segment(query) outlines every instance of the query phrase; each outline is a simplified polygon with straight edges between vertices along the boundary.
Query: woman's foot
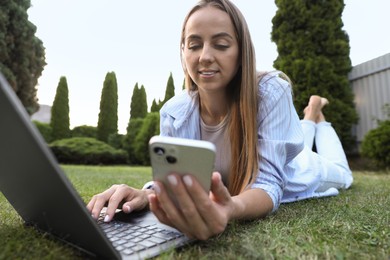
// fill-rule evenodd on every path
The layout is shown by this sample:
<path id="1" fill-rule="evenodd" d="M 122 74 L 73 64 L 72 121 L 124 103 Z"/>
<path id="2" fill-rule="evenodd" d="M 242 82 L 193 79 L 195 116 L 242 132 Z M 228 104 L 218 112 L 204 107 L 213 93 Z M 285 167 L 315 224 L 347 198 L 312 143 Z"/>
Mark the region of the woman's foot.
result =
<path id="1" fill-rule="evenodd" d="M 305 117 L 304 118 L 305 120 L 309 120 L 318 123 L 326 120 L 322 112 L 322 108 L 326 105 L 330 103 L 329 102 L 326 98 L 321 97 L 317 95 L 312 95 L 310 98 L 308 105 L 304 110 Z"/>
<path id="2" fill-rule="evenodd" d="M 329 104 L 329 103 L 328 99 L 324 98 L 325 97 L 320 97 L 321 101 L 321 110 L 325 105 Z"/>

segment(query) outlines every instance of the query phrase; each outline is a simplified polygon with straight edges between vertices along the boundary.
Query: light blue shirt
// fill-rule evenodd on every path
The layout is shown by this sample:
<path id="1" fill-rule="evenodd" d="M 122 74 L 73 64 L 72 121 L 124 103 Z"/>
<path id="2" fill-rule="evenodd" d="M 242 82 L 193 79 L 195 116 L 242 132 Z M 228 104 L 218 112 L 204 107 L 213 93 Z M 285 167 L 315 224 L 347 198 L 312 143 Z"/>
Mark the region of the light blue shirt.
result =
<path id="1" fill-rule="evenodd" d="M 251 187 L 263 189 L 271 197 L 274 206 L 273 211 L 277 210 L 281 202 L 288 202 L 319 196 L 315 192 L 319 185 L 320 174 L 315 172 L 306 173 L 313 170 L 310 166 L 310 159 L 306 158 L 312 151 L 305 151 L 303 135 L 299 119 L 293 104 L 291 87 L 288 82 L 280 78 L 277 71 L 264 76 L 259 84 L 259 106 L 257 118 L 258 131 L 259 168 L 256 180 Z M 197 92 L 190 92 L 186 90 L 177 95 L 167 102 L 160 111 L 160 135 L 192 139 L 200 139 L 200 124 L 199 101 Z M 306 162 L 305 167 L 301 168 L 295 163 L 289 163 L 302 151 L 300 156 Z"/>

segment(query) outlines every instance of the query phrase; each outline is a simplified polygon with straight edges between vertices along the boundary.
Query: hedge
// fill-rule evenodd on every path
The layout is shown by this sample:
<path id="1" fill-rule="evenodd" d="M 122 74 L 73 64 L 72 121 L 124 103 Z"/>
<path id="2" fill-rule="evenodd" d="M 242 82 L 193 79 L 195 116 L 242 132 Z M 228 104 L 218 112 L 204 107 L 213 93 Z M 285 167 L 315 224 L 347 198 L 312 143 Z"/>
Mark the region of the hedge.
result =
<path id="1" fill-rule="evenodd" d="M 128 157 L 126 151 L 122 150 L 116 149 L 105 143 L 92 138 L 80 137 L 70 138 L 66 139 L 58 140 L 50 144 L 49 146 L 53 152 L 59 162 L 65 164 L 74 164 L 99 165 L 126 164 Z"/>

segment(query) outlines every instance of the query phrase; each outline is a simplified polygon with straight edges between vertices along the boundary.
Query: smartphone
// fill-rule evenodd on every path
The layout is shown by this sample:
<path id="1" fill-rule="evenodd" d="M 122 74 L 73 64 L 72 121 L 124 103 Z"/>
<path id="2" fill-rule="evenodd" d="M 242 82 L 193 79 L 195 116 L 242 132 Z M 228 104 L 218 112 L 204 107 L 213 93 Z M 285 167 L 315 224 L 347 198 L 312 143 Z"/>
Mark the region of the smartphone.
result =
<path id="1" fill-rule="evenodd" d="M 153 136 L 149 142 L 149 150 L 153 175 L 153 179 L 161 182 L 165 184 L 165 187 L 169 187 L 166 177 L 171 173 L 182 175 L 190 175 L 194 176 L 206 192 L 209 193 L 211 182 L 211 175 L 214 170 L 216 149 L 214 144 L 207 141 L 161 136 Z"/>

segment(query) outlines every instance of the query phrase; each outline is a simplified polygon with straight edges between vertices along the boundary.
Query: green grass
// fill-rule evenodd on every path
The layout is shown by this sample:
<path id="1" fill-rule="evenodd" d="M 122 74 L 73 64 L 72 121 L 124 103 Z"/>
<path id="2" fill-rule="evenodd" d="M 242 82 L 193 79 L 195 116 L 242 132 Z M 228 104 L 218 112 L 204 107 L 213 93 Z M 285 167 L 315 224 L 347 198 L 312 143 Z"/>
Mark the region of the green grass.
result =
<path id="1" fill-rule="evenodd" d="M 355 181 L 351 189 L 342 192 L 336 197 L 309 200 L 288 204 L 283 204 L 277 213 L 261 220 L 246 222 L 235 222 L 230 224 L 224 233 L 206 242 L 196 242 L 183 248 L 171 251 L 160 256 L 161 259 L 339 259 L 390 259 L 390 173 L 354 171 Z M 79 259 L 86 258 L 80 252 L 30 228 L 23 226 L 23 222 L 1 193 L 0 196 L 0 259 Z M 105 189 L 116 183 L 126 183 L 136 187 L 140 187 L 151 178 L 151 170 L 147 167 L 119 167 L 63 166 L 66 173 L 84 200 L 88 201 L 92 195 Z"/>

